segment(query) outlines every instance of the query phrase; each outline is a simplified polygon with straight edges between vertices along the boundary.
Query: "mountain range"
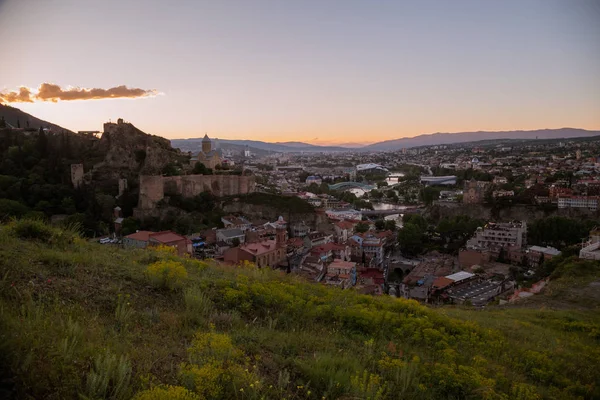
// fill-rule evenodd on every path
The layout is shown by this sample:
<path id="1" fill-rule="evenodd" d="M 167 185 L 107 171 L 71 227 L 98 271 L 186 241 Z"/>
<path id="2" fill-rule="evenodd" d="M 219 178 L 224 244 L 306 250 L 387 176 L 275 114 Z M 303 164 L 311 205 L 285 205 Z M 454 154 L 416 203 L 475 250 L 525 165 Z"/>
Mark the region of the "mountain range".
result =
<path id="1" fill-rule="evenodd" d="M 273 152 L 335 152 L 358 151 L 394 151 L 402 149 L 423 146 L 455 144 L 486 140 L 511 139 L 523 140 L 540 139 L 552 139 L 600 136 L 600 130 L 588 130 L 573 128 L 562 128 L 558 129 L 544 129 L 525 131 L 521 130 L 507 131 L 486 131 L 424 134 L 413 137 L 396 139 L 383 141 L 360 147 L 353 143 L 336 146 L 324 146 L 295 141 L 289 142 L 277 142 L 273 143 L 255 140 L 244 140 L 214 139 L 220 148 L 227 150 L 242 151 L 247 145 L 250 151 L 258 155 L 263 155 Z M 70 131 L 50 122 L 39 119 L 16 108 L 0 104 L 0 117 L 4 117 L 5 121 L 15 127 L 19 124 L 24 128 L 28 121 L 31 128 L 47 127 L 60 131 Z M 171 139 L 171 145 L 184 151 L 198 152 L 201 147 L 202 138 L 191 138 L 187 139 Z"/>
<path id="2" fill-rule="evenodd" d="M 271 152 L 333 152 L 356 151 L 393 151 L 408 148 L 424 146 L 456 144 L 486 140 L 511 139 L 525 140 L 540 139 L 553 139 L 600 136 L 600 131 L 571 128 L 562 128 L 560 129 L 543 129 L 527 131 L 518 130 L 512 131 L 487 131 L 425 134 L 409 138 L 403 138 L 379 142 L 361 147 L 329 146 L 322 146 L 299 142 L 281 142 L 273 143 L 251 140 L 231 140 L 219 139 L 218 143 L 223 148 L 227 148 L 228 145 L 249 146 L 251 151 L 255 149 Z M 174 146 L 186 151 L 199 151 L 202 138 L 192 139 L 175 139 L 171 141 Z"/>

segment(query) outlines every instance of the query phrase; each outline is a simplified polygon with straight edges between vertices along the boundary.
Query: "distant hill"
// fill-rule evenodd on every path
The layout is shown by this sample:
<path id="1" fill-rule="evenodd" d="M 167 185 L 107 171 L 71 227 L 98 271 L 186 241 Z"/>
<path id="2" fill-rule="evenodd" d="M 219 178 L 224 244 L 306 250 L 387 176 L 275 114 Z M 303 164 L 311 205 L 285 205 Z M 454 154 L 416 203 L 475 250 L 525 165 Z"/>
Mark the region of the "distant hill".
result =
<path id="1" fill-rule="evenodd" d="M 383 141 L 366 146 L 361 149 L 367 151 L 392 151 L 407 148 L 422 146 L 460 143 L 485 140 L 504 139 L 553 139 L 564 138 L 587 137 L 596 136 L 600 135 L 600 131 L 591 131 L 582 129 L 570 128 L 562 128 L 560 129 L 545 129 L 526 131 L 519 130 L 515 131 L 481 131 L 473 132 L 441 133 L 425 134 L 414 137 Z"/>
<path id="2" fill-rule="evenodd" d="M 272 152 L 282 152 L 286 153 L 291 152 L 340 152 L 349 151 L 349 148 L 337 146 L 319 146 L 301 142 L 294 142 L 274 143 L 252 140 L 237 140 L 217 139 L 218 145 L 225 149 L 228 145 L 245 146 L 249 146 L 252 152 L 257 153 L 257 150 Z M 194 151 L 190 148 L 200 150 L 202 138 L 191 138 L 189 139 L 175 139 L 171 140 L 172 145 L 184 151 Z"/>
<path id="3" fill-rule="evenodd" d="M 66 131 L 64 132 L 74 133 L 69 130 L 58 125 L 39 119 L 19 109 L 6 105 L 0 104 L 0 118 L 3 117 L 8 124 L 16 128 L 20 124 L 21 128 L 27 128 L 27 122 L 29 122 L 29 127 L 38 129 L 41 126 L 59 132 Z"/>

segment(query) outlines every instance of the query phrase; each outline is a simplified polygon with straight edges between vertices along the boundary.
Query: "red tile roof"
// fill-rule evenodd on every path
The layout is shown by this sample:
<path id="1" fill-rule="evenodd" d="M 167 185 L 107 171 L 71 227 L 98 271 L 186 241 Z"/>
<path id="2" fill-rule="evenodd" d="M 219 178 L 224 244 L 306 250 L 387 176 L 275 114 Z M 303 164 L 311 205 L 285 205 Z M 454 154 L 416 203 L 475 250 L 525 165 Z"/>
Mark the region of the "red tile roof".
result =
<path id="1" fill-rule="evenodd" d="M 156 232 L 148 231 L 138 231 L 138 232 L 125 236 L 125 238 L 141 241 L 148 241 L 151 234 L 153 234 Z"/>
<path id="2" fill-rule="evenodd" d="M 245 251 L 255 256 L 265 254 L 273 251 L 277 249 L 277 244 L 276 240 L 267 240 L 261 242 L 251 243 L 240 246 L 240 250 Z"/>
<path id="3" fill-rule="evenodd" d="M 150 234 L 150 238 L 157 241 L 161 243 L 171 243 L 181 241 L 187 239 L 185 237 L 175 233 L 171 231 L 165 231 L 161 232 Z"/>
<path id="4" fill-rule="evenodd" d="M 357 223 L 358 222 L 353 222 L 346 220 L 342 220 L 335 223 L 335 225 L 341 229 L 352 229 Z"/>
<path id="5" fill-rule="evenodd" d="M 448 286 L 453 283 L 454 283 L 454 280 L 442 276 L 437 278 L 433 281 L 432 286 L 434 288 L 440 289 Z"/>

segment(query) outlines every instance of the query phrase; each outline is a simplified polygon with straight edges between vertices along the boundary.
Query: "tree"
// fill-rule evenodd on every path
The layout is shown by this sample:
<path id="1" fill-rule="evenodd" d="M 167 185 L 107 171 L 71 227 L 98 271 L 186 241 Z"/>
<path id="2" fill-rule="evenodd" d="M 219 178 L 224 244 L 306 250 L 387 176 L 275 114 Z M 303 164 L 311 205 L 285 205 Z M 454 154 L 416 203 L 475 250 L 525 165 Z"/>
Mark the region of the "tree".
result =
<path id="1" fill-rule="evenodd" d="M 432 204 L 435 200 L 439 199 L 439 196 L 441 189 L 428 186 L 421 191 L 421 193 L 422 201 L 427 205 L 428 205 Z"/>
<path id="2" fill-rule="evenodd" d="M 236 237 L 232 239 L 232 243 L 233 247 L 238 247 L 240 244 L 240 239 Z"/>
<path id="3" fill-rule="evenodd" d="M 385 227 L 385 221 L 383 219 L 379 219 L 375 221 L 375 225 L 376 229 L 380 231 L 384 229 Z"/>
<path id="4" fill-rule="evenodd" d="M 121 227 L 121 234 L 124 236 L 134 233 L 139 229 L 139 222 L 137 219 L 130 217 L 124 219 L 122 224 Z"/>
<path id="5" fill-rule="evenodd" d="M 417 225 L 420 229 L 424 231 L 427 228 L 428 224 L 426 220 L 422 215 L 416 214 L 405 214 L 403 217 L 403 223 L 406 224 L 412 224 Z"/>
<path id="6" fill-rule="evenodd" d="M 199 174 L 208 175 L 212 174 L 212 170 L 206 167 L 203 163 L 199 162 L 196 162 L 196 163 L 194 166 L 192 173 L 195 174 Z"/>
<path id="7" fill-rule="evenodd" d="M 369 197 L 375 199 L 382 199 L 384 194 L 381 191 L 374 189 L 369 192 Z"/>
<path id="8" fill-rule="evenodd" d="M 43 159 L 46 155 L 48 150 L 48 140 L 45 132 L 41 126 L 40 127 L 38 133 L 37 143 L 36 144 L 40 155 Z"/>
<path id="9" fill-rule="evenodd" d="M 364 222 L 359 222 L 355 227 L 355 231 L 358 233 L 363 233 L 369 230 L 369 224 L 368 224 Z"/>
<path id="10" fill-rule="evenodd" d="M 506 251 L 503 246 L 502 248 L 501 246 L 497 260 L 500 263 L 505 263 L 506 261 Z"/>
<path id="11" fill-rule="evenodd" d="M 396 222 L 395 220 L 385 220 L 385 224 L 384 229 L 387 230 L 395 231 L 397 229 Z"/>
<path id="12" fill-rule="evenodd" d="M 400 245 L 402 252 L 411 255 L 418 255 L 424 250 L 423 241 L 424 232 L 420 226 L 410 223 L 407 224 L 404 224 L 403 228 L 399 230 L 398 237 L 398 241 Z"/>

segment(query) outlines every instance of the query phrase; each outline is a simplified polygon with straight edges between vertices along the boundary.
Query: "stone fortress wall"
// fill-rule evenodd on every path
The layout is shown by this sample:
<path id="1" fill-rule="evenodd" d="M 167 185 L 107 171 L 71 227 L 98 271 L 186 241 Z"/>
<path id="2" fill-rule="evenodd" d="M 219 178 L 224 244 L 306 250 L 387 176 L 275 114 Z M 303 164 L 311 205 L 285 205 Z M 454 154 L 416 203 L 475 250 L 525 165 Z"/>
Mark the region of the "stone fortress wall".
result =
<path id="1" fill-rule="evenodd" d="M 164 198 L 165 194 L 174 193 L 178 194 L 184 197 L 192 197 L 204 192 L 209 192 L 218 197 L 224 196 L 248 194 L 255 191 L 255 177 L 251 175 L 247 176 L 239 175 L 194 175 L 172 176 L 156 176 L 140 175 L 139 184 L 139 193 L 138 210 L 150 210 L 155 208 L 158 202 Z"/>

